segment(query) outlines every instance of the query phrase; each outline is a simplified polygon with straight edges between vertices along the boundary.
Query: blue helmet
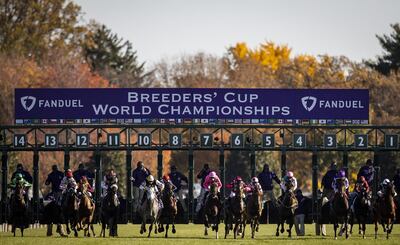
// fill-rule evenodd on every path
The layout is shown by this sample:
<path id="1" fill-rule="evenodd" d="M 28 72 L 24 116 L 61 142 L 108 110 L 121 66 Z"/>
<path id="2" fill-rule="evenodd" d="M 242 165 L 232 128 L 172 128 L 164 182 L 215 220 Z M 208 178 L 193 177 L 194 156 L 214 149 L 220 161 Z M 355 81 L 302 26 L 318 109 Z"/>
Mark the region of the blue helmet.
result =
<path id="1" fill-rule="evenodd" d="M 342 168 L 338 173 L 338 177 L 341 178 L 346 177 L 346 174 L 344 170 Z"/>

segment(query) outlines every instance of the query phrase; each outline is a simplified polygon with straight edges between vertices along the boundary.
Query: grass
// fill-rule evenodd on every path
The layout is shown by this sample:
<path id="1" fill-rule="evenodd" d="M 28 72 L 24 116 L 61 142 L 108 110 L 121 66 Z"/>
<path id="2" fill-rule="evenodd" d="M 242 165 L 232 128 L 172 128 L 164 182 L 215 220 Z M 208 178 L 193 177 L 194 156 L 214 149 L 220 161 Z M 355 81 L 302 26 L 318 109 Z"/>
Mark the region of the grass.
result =
<path id="1" fill-rule="evenodd" d="M 284 236 L 274 237 L 276 225 L 261 225 L 255 239 L 250 239 L 250 233 L 247 225 L 245 239 L 240 239 L 234 240 L 231 234 L 227 240 L 223 239 L 224 231 L 222 226 L 219 233 L 221 239 L 215 240 L 214 235 L 210 229 L 208 238 L 203 235 L 204 229 L 202 225 L 186 224 L 188 225 L 180 224 L 176 226 L 177 234 L 170 234 L 170 238 L 165 239 L 163 234 L 152 235 L 149 239 L 143 235 L 139 235 L 139 225 L 119 225 L 119 238 L 82 238 L 82 231 L 79 238 L 75 238 L 71 235 L 67 238 L 62 238 L 57 235 L 53 235 L 53 237 L 46 237 L 46 231 L 44 228 L 40 229 L 26 229 L 24 237 L 18 237 L 20 234 L 18 229 L 17 237 L 13 237 L 11 233 L 0 232 L 0 245 L 37 245 L 41 244 L 52 245 L 64 245 L 68 244 L 79 245 L 95 245 L 124 244 L 160 244 L 171 245 L 188 244 L 192 245 L 201 244 L 213 245 L 220 244 L 252 244 L 265 243 L 294 244 L 298 245 L 305 244 L 310 245 L 323 243 L 324 245 L 341 243 L 346 244 L 377 244 L 400 244 L 400 225 L 395 225 L 393 231 L 388 241 L 380 228 L 378 236 L 378 240 L 374 240 L 373 225 L 367 225 L 367 238 L 365 241 L 358 233 L 358 228 L 354 230 L 358 234 L 354 234 L 347 240 L 340 236 L 337 241 L 333 239 L 333 229 L 331 224 L 327 226 L 327 237 L 315 236 L 314 225 L 306 225 L 306 236 L 302 237 L 293 236 L 290 240 L 285 233 Z M 96 225 L 95 231 L 98 236 L 100 232 L 100 227 Z"/>

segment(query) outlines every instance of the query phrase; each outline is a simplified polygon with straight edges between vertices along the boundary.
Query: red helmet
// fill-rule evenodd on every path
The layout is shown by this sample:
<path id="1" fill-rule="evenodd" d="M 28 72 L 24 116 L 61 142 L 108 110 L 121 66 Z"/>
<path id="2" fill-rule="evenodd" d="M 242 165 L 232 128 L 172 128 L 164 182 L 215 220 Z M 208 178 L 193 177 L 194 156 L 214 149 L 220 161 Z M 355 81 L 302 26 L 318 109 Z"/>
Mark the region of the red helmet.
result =
<path id="1" fill-rule="evenodd" d="M 66 171 L 66 175 L 65 173 L 66 177 L 72 177 L 73 175 L 72 176 L 72 171 L 73 170 L 69 169 L 67 170 Z"/>
<path id="2" fill-rule="evenodd" d="M 167 181 L 171 180 L 170 179 L 169 175 L 164 175 L 163 178 L 163 180 Z"/>

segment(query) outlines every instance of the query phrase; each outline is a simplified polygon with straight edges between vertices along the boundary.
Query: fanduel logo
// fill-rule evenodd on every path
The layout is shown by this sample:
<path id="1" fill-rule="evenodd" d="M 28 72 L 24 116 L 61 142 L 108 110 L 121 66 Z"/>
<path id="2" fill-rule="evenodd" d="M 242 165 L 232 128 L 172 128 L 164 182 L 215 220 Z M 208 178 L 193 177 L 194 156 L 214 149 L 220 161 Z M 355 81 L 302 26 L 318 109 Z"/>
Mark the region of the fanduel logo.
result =
<path id="1" fill-rule="evenodd" d="M 32 96 L 25 96 L 21 97 L 21 102 L 22 106 L 25 110 L 29 111 L 34 107 L 36 102 L 36 98 Z"/>
<path id="2" fill-rule="evenodd" d="M 301 99 L 303 107 L 308 111 L 310 111 L 314 109 L 316 105 L 317 100 L 318 99 L 312 96 L 304 96 L 306 97 L 302 97 Z"/>

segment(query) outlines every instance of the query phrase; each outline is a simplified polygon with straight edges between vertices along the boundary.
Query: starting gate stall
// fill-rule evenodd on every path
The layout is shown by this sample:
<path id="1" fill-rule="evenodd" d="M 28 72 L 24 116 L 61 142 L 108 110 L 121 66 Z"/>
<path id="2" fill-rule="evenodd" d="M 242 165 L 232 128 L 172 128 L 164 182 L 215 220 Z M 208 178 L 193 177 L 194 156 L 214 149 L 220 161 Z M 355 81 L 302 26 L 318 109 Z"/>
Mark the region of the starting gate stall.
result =
<path id="1" fill-rule="evenodd" d="M 363 151 L 374 152 L 374 165 L 376 176 L 373 189 L 376 193 L 380 174 L 380 153 L 387 151 L 399 151 L 399 142 L 400 126 L 347 126 L 327 125 L 323 126 L 275 125 L 165 125 L 158 124 L 137 125 L 24 125 L 0 126 L 0 150 L 2 154 L 2 178 L 1 219 L 2 223 L 6 222 L 8 211 L 7 203 L 8 165 L 9 153 L 20 151 L 29 151 L 33 152 L 32 168 L 33 172 L 33 222 L 38 222 L 40 217 L 39 192 L 39 152 L 52 151 L 64 151 L 64 169 L 68 169 L 70 165 L 70 153 L 74 151 L 89 151 L 94 152 L 96 173 L 95 178 L 95 200 L 98 205 L 100 200 L 102 174 L 101 151 L 124 151 L 126 155 L 126 210 L 122 210 L 127 221 L 132 222 L 132 194 L 131 185 L 132 159 L 136 151 L 157 151 L 157 178 L 161 177 L 163 170 L 163 152 L 167 150 L 178 150 L 187 152 L 187 164 L 189 172 L 189 195 L 188 216 L 190 221 L 194 221 L 194 201 L 193 194 L 194 172 L 194 151 L 214 151 L 219 153 L 219 169 L 222 183 L 225 187 L 225 151 L 249 151 L 251 175 L 255 175 L 257 151 L 280 151 L 282 173 L 286 172 L 286 156 L 288 152 L 295 151 L 311 152 L 312 185 L 313 219 L 317 224 L 319 214 L 318 205 L 318 176 L 319 172 L 318 153 L 325 151 L 334 151 L 341 152 L 343 157 L 342 161 L 344 168 L 348 168 L 348 153 L 355 151 Z"/>

